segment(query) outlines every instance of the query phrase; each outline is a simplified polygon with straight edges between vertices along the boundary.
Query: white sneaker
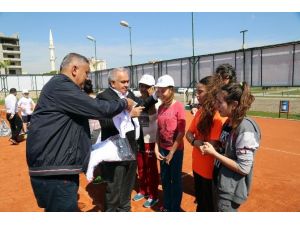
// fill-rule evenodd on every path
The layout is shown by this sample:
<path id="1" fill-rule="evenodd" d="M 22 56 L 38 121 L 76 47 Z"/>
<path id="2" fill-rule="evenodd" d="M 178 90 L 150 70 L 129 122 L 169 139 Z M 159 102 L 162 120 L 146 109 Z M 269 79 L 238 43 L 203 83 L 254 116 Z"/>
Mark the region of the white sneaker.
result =
<path id="1" fill-rule="evenodd" d="M 143 205 L 143 207 L 147 208 L 151 208 L 152 207 L 160 201 L 157 199 L 148 198 Z"/>

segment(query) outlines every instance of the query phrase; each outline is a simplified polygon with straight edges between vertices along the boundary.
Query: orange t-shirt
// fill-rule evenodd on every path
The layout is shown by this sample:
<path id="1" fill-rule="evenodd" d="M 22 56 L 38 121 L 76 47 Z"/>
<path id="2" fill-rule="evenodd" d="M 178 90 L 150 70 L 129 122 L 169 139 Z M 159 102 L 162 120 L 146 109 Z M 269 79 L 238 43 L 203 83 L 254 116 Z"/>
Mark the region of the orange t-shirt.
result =
<path id="1" fill-rule="evenodd" d="M 210 155 L 202 155 L 202 154 L 199 148 L 193 147 L 192 158 L 192 167 L 194 172 L 207 179 L 212 179 L 213 168 L 214 162 L 214 157 Z M 221 117 L 218 111 L 217 111 L 214 116 L 210 135 L 209 136 L 209 141 L 215 140 L 219 140 L 220 135 L 222 130 L 222 127 L 227 118 L 225 117 Z M 202 110 L 200 109 L 199 109 L 196 114 L 190 125 L 190 126 L 188 130 L 189 131 L 193 134 L 194 134 L 195 140 L 203 140 L 203 136 L 197 128 L 197 125 L 199 121 Z"/>

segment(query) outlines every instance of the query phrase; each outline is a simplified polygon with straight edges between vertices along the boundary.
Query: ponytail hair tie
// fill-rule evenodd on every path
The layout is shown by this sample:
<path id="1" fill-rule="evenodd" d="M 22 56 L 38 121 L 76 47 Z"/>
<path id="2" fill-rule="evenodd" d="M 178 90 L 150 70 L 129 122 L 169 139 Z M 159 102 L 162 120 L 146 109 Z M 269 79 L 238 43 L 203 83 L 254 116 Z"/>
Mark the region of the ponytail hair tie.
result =
<path id="1" fill-rule="evenodd" d="M 244 91 L 244 82 L 240 82 L 239 84 L 241 88 L 242 91 Z"/>

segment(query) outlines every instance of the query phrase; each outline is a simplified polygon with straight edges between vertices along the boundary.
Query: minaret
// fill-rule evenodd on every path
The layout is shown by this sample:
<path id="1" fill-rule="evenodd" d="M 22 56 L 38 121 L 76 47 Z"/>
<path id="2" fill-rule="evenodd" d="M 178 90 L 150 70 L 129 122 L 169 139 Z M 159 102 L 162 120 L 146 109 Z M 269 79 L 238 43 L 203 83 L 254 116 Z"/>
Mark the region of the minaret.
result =
<path id="1" fill-rule="evenodd" d="M 55 67 L 55 53 L 54 49 L 55 49 L 54 45 L 53 40 L 51 29 L 50 30 L 49 39 L 49 43 L 50 57 L 50 61 L 51 71 L 55 71 L 56 70 Z"/>

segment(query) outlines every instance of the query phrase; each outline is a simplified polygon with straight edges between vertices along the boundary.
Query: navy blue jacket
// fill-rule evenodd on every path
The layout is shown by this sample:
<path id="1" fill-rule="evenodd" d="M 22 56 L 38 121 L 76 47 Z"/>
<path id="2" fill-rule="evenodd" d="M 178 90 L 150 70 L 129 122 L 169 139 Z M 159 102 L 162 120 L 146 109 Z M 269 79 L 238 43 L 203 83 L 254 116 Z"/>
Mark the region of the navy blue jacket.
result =
<path id="1" fill-rule="evenodd" d="M 72 174 L 78 174 L 86 169 L 90 154 L 90 147 L 91 145 L 88 119 L 97 119 L 110 118 L 116 115 L 122 111 L 127 107 L 127 101 L 119 99 L 118 100 L 106 101 L 92 98 L 85 93 L 65 75 L 61 74 L 53 77 L 43 88 L 32 117 L 26 145 L 26 153 L 30 176 L 42 176 Z"/>

